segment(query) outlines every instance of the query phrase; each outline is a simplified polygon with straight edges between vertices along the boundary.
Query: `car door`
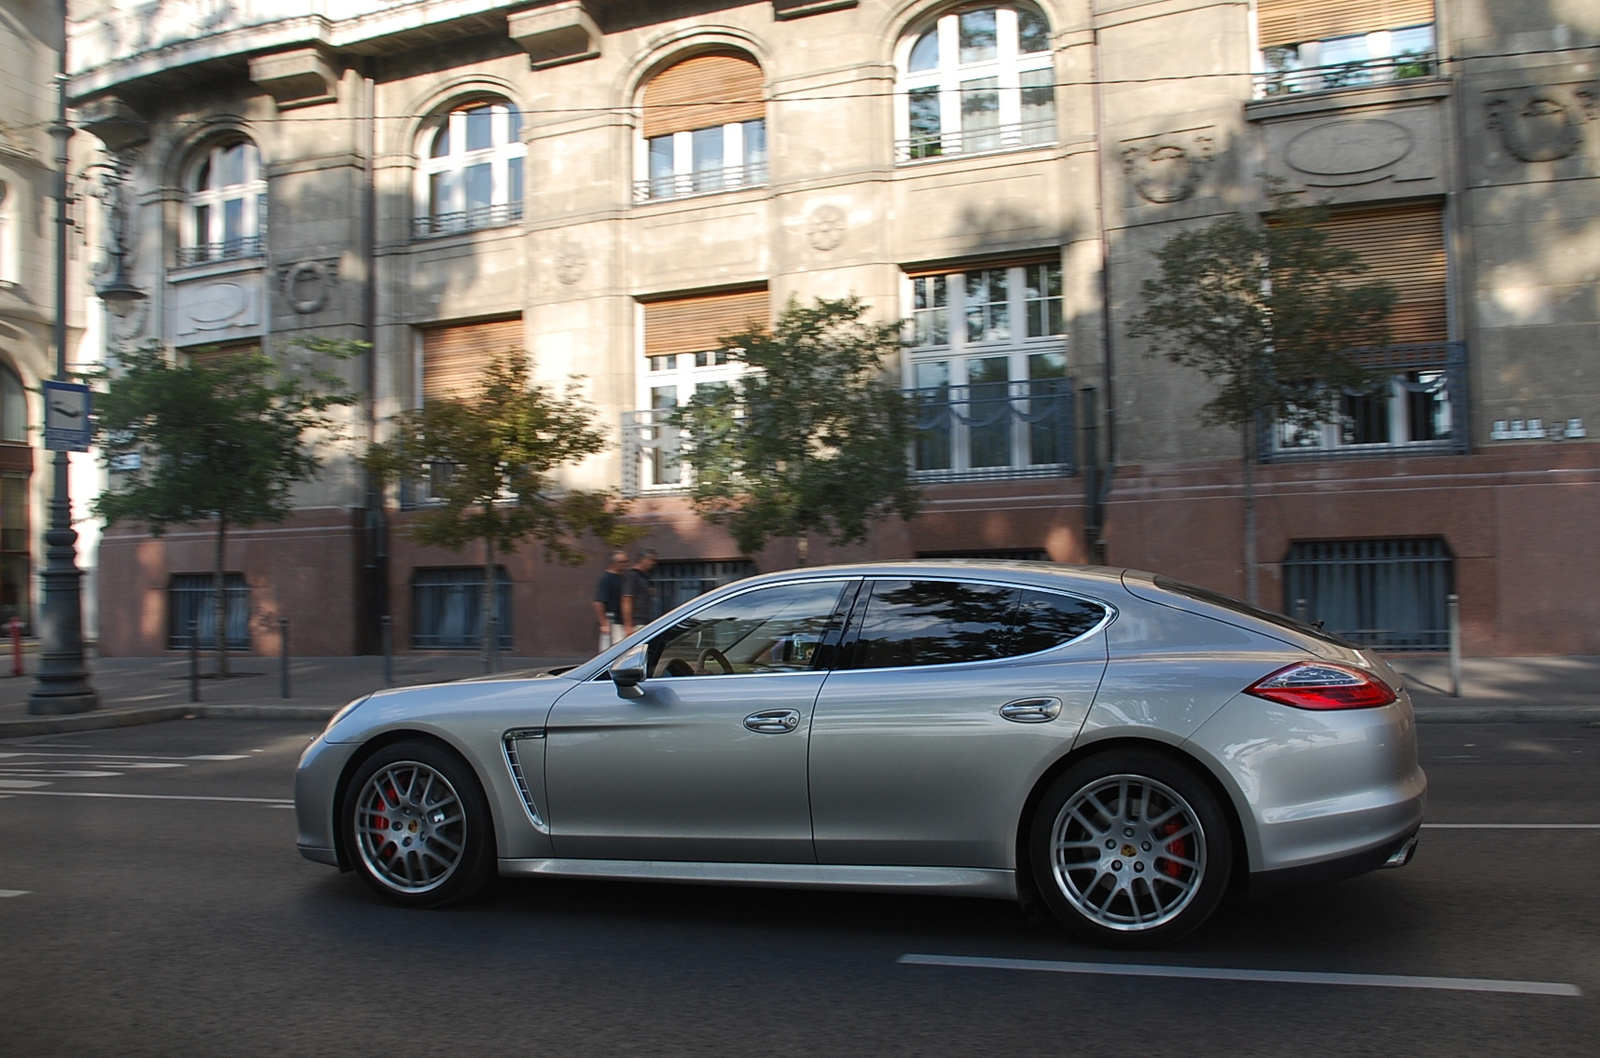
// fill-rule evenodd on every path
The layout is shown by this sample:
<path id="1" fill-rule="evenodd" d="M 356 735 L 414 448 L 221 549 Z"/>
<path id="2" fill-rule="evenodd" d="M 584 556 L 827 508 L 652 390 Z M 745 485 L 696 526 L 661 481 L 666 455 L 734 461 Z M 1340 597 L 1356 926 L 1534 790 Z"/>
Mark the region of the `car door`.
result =
<path id="1" fill-rule="evenodd" d="M 560 857 L 676 861 L 814 863 L 807 781 L 807 748 L 816 696 L 827 674 L 828 636 L 836 643 L 845 618 L 839 600 L 855 582 L 848 578 L 822 578 L 759 587 L 717 600 L 654 636 L 648 644 L 648 667 L 639 698 L 623 698 L 605 675 L 585 683 L 559 699 L 547 724 L 545 779 L 554 851 Z"/>
<path id="2" fill-rule="evenodd" d="M 812 814 L 819 863 L 1010 867 L 1017 819 L 1030 785 L 1048 762 L 1070 747 L 1091 706 L 1108 661 L 1103 628 L 1112 611 L 1094 600 L 1026 587 L 931 579 L 875 581 L 860 590 L 837 668 L 829 677 L 817 702 L 810 747 Z"/>

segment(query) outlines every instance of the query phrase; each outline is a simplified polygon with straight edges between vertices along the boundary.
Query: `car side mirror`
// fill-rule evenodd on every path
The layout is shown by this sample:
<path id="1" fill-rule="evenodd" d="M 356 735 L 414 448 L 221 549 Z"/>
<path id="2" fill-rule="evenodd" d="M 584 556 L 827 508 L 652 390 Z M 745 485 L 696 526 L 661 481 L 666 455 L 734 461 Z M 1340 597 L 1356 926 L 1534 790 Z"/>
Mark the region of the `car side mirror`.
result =
<path id="1" fill-rule="evenodd" d="M 627 699 L 636 699 L 644 696 L 644 691 L 640 685 L 647 676 L 648 644 L 639 644 L 616 659 L 612 664 L 609 671 L 610 677 L 615 685 L 618 696 Z"/>

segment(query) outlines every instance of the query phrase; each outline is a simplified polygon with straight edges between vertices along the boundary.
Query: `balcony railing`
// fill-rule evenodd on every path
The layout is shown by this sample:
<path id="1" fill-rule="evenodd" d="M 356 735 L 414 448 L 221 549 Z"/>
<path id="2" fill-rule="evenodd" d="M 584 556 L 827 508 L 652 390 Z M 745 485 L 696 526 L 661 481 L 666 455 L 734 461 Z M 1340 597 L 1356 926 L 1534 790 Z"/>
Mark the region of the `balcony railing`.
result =
<path id="1" fill-rule="evenodd" d="M 479 207 L 459 212 L 441 213 L 415 217 L 413 221 L 412 236 L 414 240 L 420 240 L 520 223 L 523 217 L 523 203 L 518 201 Z"/>
<path id="2" fill-rule="evenodd" d="M 650 179 L 634 181 L 634 201 L 638 203 L 668 200 L 717 193 L 750 187 L 765 186 L 768 182 L 768 167 L 764 159 L 746 164 L 739 164 L 684 173 L 658 176 Z"/>
<path id="3" fill-rule="evenodd" d="M 1355 353 L 1379 381 L 1371 392 L 1344 394 L 1337 419 L 1307 428 L 1290 424 L 1262 422 L 1258 433 L 1261 462 L 1278 462 L 1433 454 L 1465 454 L 1469 449 L 1467 358 L 1465 342 L 1400 344 Z"/>
<path id="4" fill-rule="evenodd" d="M 258 235 L 219 242 L 180 247 L 177 253 L 177 265 L 183 267 L 233 260 L 244 260 L 262 257 L 264 253 L 265 235 Z"/>
<path id="5" fill-rule="evenodd" d="M 943 387 L 906 391 L 916 406 L 915 435 L 911 455 L 911 470 L 920 480 L 963 480 L 1071 475 L 1074 471 L 1074 430 L 1073 387 L 1071 379 L 1040 380 Z"/>
<path id="6" fill-rule="evenodd" d="M 1272 70 L 1254 75 L 1254 99 L 1270 99 L 1290 95 L 1315 93 L 1437 76 L 1438 68 L 1437 57 L 1431 52 L 1296 69 Z"/>
<path id="7" fill-rule="evenodd" d="M 1060 476 L 1075 474 L 1073 383 L 1068 378 L 904 391 L 914 406 L 915 438 L 907 456 L 913 476 L 924 482 Z M 675 408 L 625 411 L 622 426 L 622 490 L 627 496 L 685 488 L 689 473 L 679 464 L 681 433 L 671 422 Z"/>
<path id="8" fill-rule="evenodd" d="M 1057 139 L 1056 121 L 1053 117 L 1049 119 L 971 129 L 918 133 L 895 142 L 895 164 L 908 164 L 945 157 L 993 153 L 1053 144 Z"/>

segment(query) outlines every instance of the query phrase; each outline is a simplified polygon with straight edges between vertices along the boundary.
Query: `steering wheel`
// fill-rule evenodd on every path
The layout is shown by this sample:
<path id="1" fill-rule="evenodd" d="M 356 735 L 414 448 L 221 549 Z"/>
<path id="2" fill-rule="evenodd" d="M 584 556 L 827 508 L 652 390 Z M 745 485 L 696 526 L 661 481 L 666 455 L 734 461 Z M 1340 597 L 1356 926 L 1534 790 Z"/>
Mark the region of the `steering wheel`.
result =
<path id="1" fill-rule="evenodd" d="M 723 671 L 722 674 L 733 674 L 735 670 L 732 664 L 721 651 L 713 647 L 707 647 L 701 651 L 696 668 L 696 674 L 710 674 L 707 669 L 707 660 L 714 660 Z"/>
<path id="2" fill-rule="evenodd" d="M 655 676 L 680 677 L 695 675 L 695 668 L 683 658 L 675 657 L 669 659 L 665 659 L 657 665 Z"/>

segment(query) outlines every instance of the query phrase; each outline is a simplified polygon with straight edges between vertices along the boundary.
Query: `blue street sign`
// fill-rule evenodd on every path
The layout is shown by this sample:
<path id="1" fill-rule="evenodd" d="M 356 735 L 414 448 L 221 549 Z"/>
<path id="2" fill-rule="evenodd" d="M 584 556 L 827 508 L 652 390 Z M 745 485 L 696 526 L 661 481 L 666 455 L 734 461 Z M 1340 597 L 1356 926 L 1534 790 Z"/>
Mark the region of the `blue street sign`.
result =
<path id="1" fill-rule="evenodd" d="M 55 451 L 88 451 L 91 433 L 91 392 L 87 385 L 46 380 L 42 384 L 45 407 L 45 449 Z"/>

